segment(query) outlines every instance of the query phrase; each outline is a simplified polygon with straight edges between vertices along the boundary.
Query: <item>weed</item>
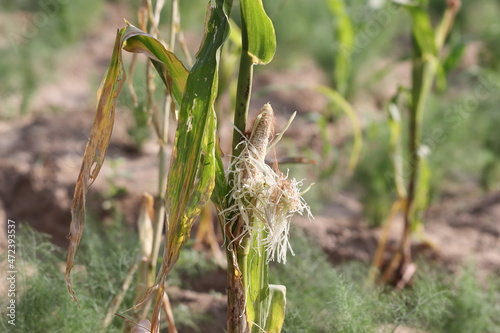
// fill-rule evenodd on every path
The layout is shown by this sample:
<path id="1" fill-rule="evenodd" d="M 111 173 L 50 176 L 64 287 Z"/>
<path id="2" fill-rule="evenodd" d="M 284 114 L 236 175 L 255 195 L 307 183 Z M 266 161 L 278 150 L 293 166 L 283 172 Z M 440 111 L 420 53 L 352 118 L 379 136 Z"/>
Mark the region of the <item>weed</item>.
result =
<path id="1" fill-rule="evenodd" d="M 19 270 L 26 274 L 20 282 L 21 290 L 17 306 L 18 319 L 16 323 L 16 331 L 23 332 L 77 332 L 98 331 L 109 301 L 116 292 L 121 281 L 126 273 L 127 268 L 137 253 L 137 243 L 136 236 L 121 224 L 104 232 L 93 223 L 89 223 L 90 232 L 88 237 L 82 244 L 82 251 L 85 255 L 76 270 L 75 278 L 78 282 L 79 286 L 86 291 L 81 300 L 82 309 L 75 311 L 74 303 L 68 297 L 61 272 L 64 260 L 64 254 L 62 250 L 51 243 L 49 237 L 36 231 L 26 224 L 20 228 L 18 247 L 20 261 L 22 265 Z M 109 332 L 120 332 L 121 321 L 116 320 Z M 125 304 L 131 305 L 133 300 L 130 296 L 125 299 Z M 116 242 L 116 237 L 122 241 Z"/>
<path id="2" fill-rule="evenodd" d="M 473 266 L 465 267 L 458 278 L 440 267 L 419 262 L 421 269 L 412 287 L 399 292 L 382 288 L 366 290 L 362 284 L 369 268 L 361 263 L 352 262 L 333 268 L 320 248 L 300 230 L 293 230 L 292 236 L 297 255 L 290 259 L 290 265 L 277 265 L 271 272 L 271 276 L 274 280 L 287 285 L 289 289 L 287 296 L 287 314 L 283 332 L 293 333 L 297 332 L 394 332 L 398 326 L 438 333 L 460 332 L 500 332 L 497 313 L 500 306 L 500 291 L 497 279 L 492 275 L 487 283 L 480 285 L 475 275 Z"/>

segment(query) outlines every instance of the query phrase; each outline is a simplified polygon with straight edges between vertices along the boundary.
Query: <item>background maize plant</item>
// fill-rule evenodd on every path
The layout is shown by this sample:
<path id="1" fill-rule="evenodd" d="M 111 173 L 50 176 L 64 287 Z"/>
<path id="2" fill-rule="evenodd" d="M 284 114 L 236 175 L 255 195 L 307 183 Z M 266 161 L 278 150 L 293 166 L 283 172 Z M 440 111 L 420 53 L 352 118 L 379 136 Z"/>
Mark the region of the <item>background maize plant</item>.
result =
<path id="1" fill-rule="evenodd" d="M 276 1 L 258 0 L 75 0 L 3 1 L 0 5 L 0 211 L 0 279 L 10 283 L 0 285 L 0 332 L 133 332 L 204 333 L 311 332 L 499 332 L 500 290 L 500 217 L 499 72 L 500 49 L 498 45 L 500 5 L 496 0 L 459 1 L 345 0 Z"/>

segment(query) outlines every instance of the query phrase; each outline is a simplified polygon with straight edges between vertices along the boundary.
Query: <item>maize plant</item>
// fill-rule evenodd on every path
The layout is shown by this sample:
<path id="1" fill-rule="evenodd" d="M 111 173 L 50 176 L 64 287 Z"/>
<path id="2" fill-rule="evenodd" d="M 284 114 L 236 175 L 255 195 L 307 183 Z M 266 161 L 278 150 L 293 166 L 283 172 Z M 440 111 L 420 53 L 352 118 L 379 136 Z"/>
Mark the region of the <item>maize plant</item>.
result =
<path id="1" fill-rule="evenodd" d="M 447 36 L 451 30 L 454 19 L 460 7 L 460 0 L 447 0 L 447 7 L 437 28 L 432 27 L 430 18 L 422 4 L 409 4 L 405 5 L 412 19 L 413 54 L 412 63 L 412 90 L 401 88 L 389 104 L 389 124 L 391 132 L 391 147 L 393 154 L 394 178 L 398 199 L 394 204 L 385 225 L 374 260 L 372 271 L 369 278 L 370 283 L 374 281 L 383 264 L 382 259 L 391 223 L 397 213 L 402 211 L 404 218 L 404 225 L 398 250 L 382 272 L 381 281 L 395 283 L 399 290 L 407 284 L 415 272 L 417 266 L 412 262 L 411 245 L 411 235 L 423 229 L 422 215 L 427 206 L 430 169 L 427 160 L 429 153 L 429 148 L 422 143 L 422 131 L 424 111 L 435 80 L 442 68 L 443 47 Z M 408 144 L 406 152 L 403 150 L 401 117 L 399 108 L 403 101 L 407 101 L 406 105 L 409 111 L 408 132 Z"/>
<path id="2" fill-rule="evenodd" d="M 85 152 L 72 203 L 72 218 L 69 237 L 70 241 L 65 275 L 69 293 L 77 301 L 71 280 L 71 271 L 85 223 L 85 204 L 87 192 L 101 169 L 109 143 L 114 121 L 115 105 L 126 79 L 126 75 L 122 59 L 122 50 L 146 55 L 161 78 L 178 112 L 177 127 L 164 195 L 158 197 L 166 212 L 166 230 L 162 262 L 154 283 L 132 309 L 138 309 L 152 299 L 154 303 L 149 323 L 142 321 L 134 331 L 159 332 L 161 308 L 165 301 L 167 276 L 177 262 L 182 246 L 187 242 L 194 222 L 207 202 L 212 199 L 218 209 L 220 225 L 223 231 L 228 268 L 228 332 L 281 332 L 285 310 L 285 286 L 269 285 L 267 276 L 269 260 L 285 261 L 289 245 L 288 236 L 291 216 L 295 213 L 311 213 L 301 196 L 301 183 L 278 170 L 277 163 L 269 167 L 263 160 L 284 133 L 274 134 L 274 114 L 270 105 L 266 104 L 254 121 L 250 130 L 246 131 L 254 65 L 270 63 L 275 53 L 276 39 L 272 23 L 265 11 L 261 0 L 240 0 L 241 30 L 241 52 L 234 122 L 235 126 L 230 164 L 225 172 L 220 151 L 214 105 L 218 89 L 218 69 L 221 50 L 230 32 L 229 16 L 233 0 L 209 0 L 207 7 L 204 37 L 192 67 L 188 69 L 171 50 L 166 48 L 157 38 L 127 22 L 125 27 L 118 31 L 110 64 L 99 89 L 97 110 Z"/>

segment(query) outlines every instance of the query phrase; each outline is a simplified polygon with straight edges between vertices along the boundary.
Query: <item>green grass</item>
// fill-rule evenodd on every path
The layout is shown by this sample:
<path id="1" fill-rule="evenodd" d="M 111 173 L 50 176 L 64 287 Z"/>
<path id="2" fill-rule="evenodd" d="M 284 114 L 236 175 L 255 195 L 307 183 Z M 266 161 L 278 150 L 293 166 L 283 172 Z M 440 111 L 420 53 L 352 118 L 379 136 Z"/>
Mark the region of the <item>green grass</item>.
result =
<path id="1" fill-rule="evenodd" d="M 20 297 L 17 299 L 15 332 L 43 333 L 48 332 L 98 332 L 110 302 L 119 291 L 122 283 L 132 263 L 138 255 L 138 236 L 116 219 L 110 226 L 100 226 L 94 221 L 88 222 L 79 252 L 77 265 L 74 269 L 74 285 L 80 308 L 70 299 L 63 273 L 66 251 L 51 243 L 49 236 L 38 232 L 26 225 L 22 225 L 18 233 L 17 241 L 19 281 L 17 285 Z M 173 272 L 170 285 L 182 285 L 181 274 L 201 278 L 204 273 L 216 268 L 215 264 L 197 251 L 182 251 L 178 269 Z M 183 304 L 174 304 L 174 313 L 178 327 L 194 327 L 196 320 L 205 320 L 200 316 L 193 316 Z M 134 282 L 118 312 L 131 307 L 135 296 Z M 116 316 L 107 332 L 120 332 L 124 321 Z M 0 329 L 10 329 L 5 320 L 1 320 Z M 4 297 L 0 306 L 4 308 Z"/>
<path id="2" fill-rule="evenodd" d="M 445 316 L 443 331 L 448 332 L 466 333 L 467 332 L 500 332 L 500 319 L 497 317 L 500 310 L 500 282 L 497 277 L 491 276 L 486 288 L 482 288 L 481 284 L 478 280 L 474 279 L 474 269 L 471 267 L 463 271 L 462 275 L 457 278 L 455 284 L 456 284 L 455 291 L 451 297 L 451 306 Z"/>
<path id="3" fill-rule="evenodd" d="M 304 236 L 302 232 L 295 232 L 292 243 L 296 256 L 290 258 L 288 265 L 274 265 L 270 271 L 270 281 L 287 285 L 287 314 L 283 332 L 380 332 L 383 326 L 382 332 L 392 332 L 391 327 L 397 324 L 437 333 L 486 332 L 495 333 L 500 331 L 500 323 L 496 314 L 500 306 L 500 284 L 498 279 L 493 279 L 483 285 L 474 277 L 474 268 L 467 268 L 457 277 L 445 272 L 441 268 L 419 263 L 425 268 L 420 271 L 414 286 L 400 293 L 380 290 L 365 290 L 363 286 L 369 268 L 363 263 L 350 263 L 333 268 L 320 249 L 315 246 L 313 241 Z"/>
<path id="4" fill-rule="evenodd" d="M 270 271 L 270 282 L 287 285 L 287 312 L 283 332 L 291 333 L 296 332 L 378 332 L 385 326 L 384 332 L 391 332 L 391 325 L 397 324 L 438 333 L 500 332 L 500 321 L 497 314 L 500 310 L 500 281 L 492 276 L 481 282 L 475 278 L 473 266 L 466 268 L 456 277 L 439 268 L 419 263 L 426 268 L 421 270 L 414 286 L 401 293 L 379 290 L 364 290 L 363 285 L 368 269 L 365 264 L 353 262 L 333 268 L 324 254 L 302 231 L 294 230 L 291 243 L 297 256 L 290 257 L 288 265 L 272 264 Z M 117 292 L 132 260 L 137 256 L 137 237 L 126 228 L 120 228 L 120 223 L 104 228 L 90 222 L 84 238 L 74 278 L 77 295 L 81 305 L 80 310 L 69 296 L 61 270 L 64 254 L 61 249 L 50 243 L 49 238 L 27 227 L 22 227 L 18 235 L 19 262 L 23 263 L 19 268 L 21 275 L 25 275 L 18 285 L 23 292 L 17 303 L 17 319 L 15 332 L 86 332 L 97 331 L 107 309 L 107 305 Z M 187 274 L 199 278 L 216 267 L 204 255 L 186 248 L 173 272 L 171 284 L 182 284 L 179 276 Z M 193 317 L 185 306 L 174 304 L 174 311 L 180 328 L 195 325 L 209 318 Z M 121 319 L 116 318 L 108 332 L 120 332 Z M 127 294 L 122 310 L 130 306 L 134 296 L 133 292 Z"/>
<path id="5" fill-rule="evenodd" d="M 69 296 L 63 274 L 65 254 L 62 249 L 52 244 L 48 236 L 38 233 L 28 226 L 24 225 L 18 231 L 17 240 L 18 262 L 20 275 L 18 301 L 16 310 L 17 318 L 15 332 L 97 332 L 107 310 L 107 305 L 118 291 L 132 261 L 137 255 L 137 245 L 136 236 L 125 229 L 114 227 L 112 232 L 106 232 L 93 223 L 89 223 L 79 260 L 74 277 L 77 295 L 81 308 L 74 303 Z M 120 320 L 116 319 L 110 332 L 120 332 L 119 326 Z M 126 298 L 126 303 L 130 306 L 133 299 L 133 294 Z"/>

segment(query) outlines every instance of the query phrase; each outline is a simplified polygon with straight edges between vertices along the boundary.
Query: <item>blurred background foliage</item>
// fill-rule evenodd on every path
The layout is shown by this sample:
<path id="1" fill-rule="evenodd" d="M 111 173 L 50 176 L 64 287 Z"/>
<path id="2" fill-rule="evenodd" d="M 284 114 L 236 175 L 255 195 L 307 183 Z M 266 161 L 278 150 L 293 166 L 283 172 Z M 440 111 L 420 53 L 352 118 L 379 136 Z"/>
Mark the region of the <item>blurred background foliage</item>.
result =
<path id="1" fill-rule="evenodd" d="M 392 2 L 382 0 L 342 1 L 344 17 L 332 10 L 328 0 L 294 1 L 293 0 L 265 1 L 268 12 L 274 23 L 278 40 L 278 48 L 274 61 L 265 68 L 256 68 L 256 73 L 299 69 L 311 62 L 320 69 L 331 87 L 345 86 L 344 95 L 354 106 L 364 126 L 365 146 L 361 153 L 361 160 L 352 177 L 340 182 L 341 186 L 356 190 L 364 204 L 366 215 L 375 226 L 386 215 L 395 194 L 392 186 L 386 180 L 391 168 L 388 159 L 388 129 L 385 113 L 384 79 L 397 66 L 408 60 L 411 48 L 409 17 L 405 11 L 397 9 Z M 445 193 L 450 184 L 465 183 L 487 190 L 496 186 L 499 173 L 500 146 L 496 133 L 500 120 L 496 107 L 500 98 L 498 94 L 500 47 L 497 41 L 500 34 L 500 2 L 493 0 L 464 1 L 451 35 L 448 52 L 451 56 L 445 61 L 444 69 L 449 71 L 447 80 L 442 74 L 437 83 L 438 94 L 431 96 L 424 126 L 424 142 L 431 140 L 431 154 L 429 162 L 432 169 L 431 194 L 435 200 Z M 75 45 L 81 45 L 89 33 L 98 31 L 99 22 L 103 20 L 106 1 L 100 0 L 76 1 L 19 1 L 5 0 L 1 5 L 6 42 L 0 48 L 0 93 L 4 100 L 0 115 L 5 118 L 28 113 L 32 110 L 32 99 L 37 89 L 59 75 L 57 68 L 71 56 Z M 188 37 L 191 52 L 195 53 L 201 35 L 206 1 L 202 0 L 180 1 L 182 28 Z M 134 106 L 126 88 L 120 102 L 129 108 L 132 122 L 129 133 L 139 148 L 149 136 L 148 118 L 144 111 L 145 93 Z M 347 61 L 348 68 L 341 83 L 336 75 L 341 70 L 335 66 L 343 63 L 338 59 L 347 48 L 339 42 L 339 33 L 344 33 L 351 28 L 353 34 Z M 331 171 L 335 169 L 340 153 L 334 143 L 312 157 L 333 161 Z M 129 14 L 128 19 L 134 22 L 139 1 L 110 1 L 122 5 Z M 444 8 L 444 1 L 430 1 L 429 6 L 431 17 L 439 18 Z M 133 84 L 140 87 L 144 79 L 143 62 L 139 62 Z M 477 91 L 485 81 L 489 81 L 489 92 L 485 98 L 478 98 Z M 319 133 L 328 129 L 322 121 L 311 115 L 310 120 L 316 123 Z M 411 74 L 398 71 L 394 79 L 403 79 Z M 233 11 L 234 20 L 238 22 L 238 1 Z M 474 103 L 470 111 L 464 111 L 464 103 Z M 337 123 L 339 116 L 327 119 L 328 123 Z M 170 6 L 165 6 L 164 17 L 169 17 Z M 98 79 L 97 75 L 92 86 L 97 87 Z M 308 155 L 308 147 L 304 147 L 302 153 Z M 349 21 L 349 27 L 344 26 L 346 17 Z M 34 33 L 34 38 L 25 37 Z"/>
<path id="2" fill-rule="evenodd" d="M 387 289 L 365 289 L 364 282 L 367 272 L 367 266 L 354 262 L 342 264 L 333 269 L 321 248 L 301 231 L 294 230 L 294 247 L 296 254 L 287 265 L 273 264 L 270 273 L 273 281 L 287 284 L 287 299 L 287 312 L 283 332 L 392 332 L 398 324 L 401 328 L 416 327 L 431 332 L 441 333 L 499 332 L 500 322 L 497 314 L 500 309 L 500 282 L 492 275 L 479 282 L 474 276 L 474 265 L 469 265 L 455 275 L 439 267 L 420 262 L 422 269 L 414 286 L 400 293 Z M 49 238 L 24 225 L 19 231 L 19 235 L 28 241 L 18 248 L 21 260 L 18 264 L 23 273 L 18 282 L 18 315 L 16 328 L 23 332 L 97 332 L 106 312 L 106 306 L 119 291 L 121 283 L 138 250 L 137 234 L 132 233 L 117 219 L 104 229 L 92 218 L 87 235 L 83 238 L 79 265 L 75 267 L 75 278 L 78 282 L 80 309 L 75 312 L 76 306 L 68 295 L 61 270 L 65 255 L 61 249 L 51 243 Z M 199 280 L 217 270 L 217 265 L 203 254 L 190 248 L 181 252 L 181 257 L 169 281 L 170 287 L 192 288 L 189 282 L 201 285 L 208 283 Z M 214 318 L 191 314 L 189 309 L 179 301 L 175 301 L 173 309 L 177 327 L 180 332 L 200 332 L 204 324 L 211 323 Z M 116 317 L 106 332 L 122 332 L 122 319 Z M 133 293 L 127 293 L 122 310 L 133 305 Z M 4 320 L 0 326 L 6 329 Z"/>
<path id="3" fill-rule="evenodd" d="M 15 94 L 21 94 L 19 110 L 4 110 L 1 115 L 4 116 L 7 111 L 24 114 L 30 111 L 30 103 L 36 89 L 40 86 L 54 78 L 52 74 L 65 58 L 66 51 L 77 42 L 81 41 L 86 31 L 99 22 L 104 2 L 100 0 L 78 1 L 35 1 L 23 0 L 19 1 L 5 0 L 0 5 L 0 10 L 3 14 L 2 23 L 6 43 L 0 49 L 0 73 L 2 73 L 2 81 L 0 85 L 0 94 L 5 98 Z"/>

